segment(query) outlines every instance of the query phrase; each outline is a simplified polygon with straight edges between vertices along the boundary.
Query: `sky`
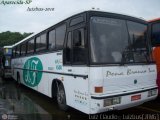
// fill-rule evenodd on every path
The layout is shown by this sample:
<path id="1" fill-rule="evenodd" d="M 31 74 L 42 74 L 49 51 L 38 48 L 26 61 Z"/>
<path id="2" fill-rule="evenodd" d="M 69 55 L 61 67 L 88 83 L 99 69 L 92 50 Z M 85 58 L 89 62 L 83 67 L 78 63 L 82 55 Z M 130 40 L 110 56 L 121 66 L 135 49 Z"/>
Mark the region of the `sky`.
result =
<path id="1" fill-rule="evenodd" d="M 81 11 L 90 10 L 94 8 L 94 9 L 98 9 L 104 11 L 126 14 L 132 16 L 145 19 L 145 20 L 149 20 L 157 18 L 160 18 L 160 0 L 0 0 L 0 32 L 10 31 L 15 32 L 22 32 L 20 33 L 29 32 L 38 32 L 42 30 L 51 26 L 59 21 L 64 19 L 72 15 Z M 31 2 L 28 4 L 7 4 L 5 5 L 1 3 L 5 2 L 9 2 L 7 1 L 14 1 L 14 2 L 18 1 Z M 42 9 L 50 8 L 54 8 L 54 10 L 52 11 L 30 11 L 28 10 L 33 8 L 44 8 Z"/>

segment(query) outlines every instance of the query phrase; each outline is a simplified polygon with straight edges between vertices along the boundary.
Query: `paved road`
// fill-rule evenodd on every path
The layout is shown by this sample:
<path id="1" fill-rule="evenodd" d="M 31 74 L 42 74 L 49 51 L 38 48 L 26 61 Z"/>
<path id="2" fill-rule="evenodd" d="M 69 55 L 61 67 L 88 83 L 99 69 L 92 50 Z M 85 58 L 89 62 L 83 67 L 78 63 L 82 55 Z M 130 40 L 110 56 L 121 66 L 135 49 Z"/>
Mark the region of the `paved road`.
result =
<path id="1" fill-rule="evenodd" d="M 58 120 L 69 119 L 73 120 L 78 119 L 106 119 L 104 120 L 108 119 L 115 120 L 113 119 L 122 120 L 122 119 L 129 120 L 127 119 L 135 120 L 133 119 L 142 120 L 160 120 L 160 97 L 153 101 L 148 102 L 140 106 L 124 110 L 118 111 L 110 112 L 94 115 L 86 115 L 74 109 L 70 109 L 70 110 L 66 112 L 59 110 L 57 105 L 55 101 L 26 87 L 22 86 L 17 86 L 17 84 L 12 80 L 0 80 L 0 120 L 3 118 L 4 119 L 8 118 L 12 119 L 33 120 Z"/>

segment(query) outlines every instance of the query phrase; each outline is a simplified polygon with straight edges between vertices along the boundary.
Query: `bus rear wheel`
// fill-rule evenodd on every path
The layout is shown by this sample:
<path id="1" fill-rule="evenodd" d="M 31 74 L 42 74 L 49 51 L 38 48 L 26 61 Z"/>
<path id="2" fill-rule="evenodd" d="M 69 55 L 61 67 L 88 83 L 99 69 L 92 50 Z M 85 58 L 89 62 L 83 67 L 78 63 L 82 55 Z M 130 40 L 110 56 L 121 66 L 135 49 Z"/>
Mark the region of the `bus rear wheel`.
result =
<path id="1" fill-rule="evenodd" d="M 20 80 L 20 76 L 21 75 L 17 74 L 17 83 L 19 87 L 21 84 Z"/>
<path id="2" fill-rule="evenodd" d="M 60 109 L 65 111 L 69 109 L 68 108 L 66 101 L 66 97 L 65 92 L 63 85 L 64 84 L 59 84 L 57 90 L 57 102 Z"/>

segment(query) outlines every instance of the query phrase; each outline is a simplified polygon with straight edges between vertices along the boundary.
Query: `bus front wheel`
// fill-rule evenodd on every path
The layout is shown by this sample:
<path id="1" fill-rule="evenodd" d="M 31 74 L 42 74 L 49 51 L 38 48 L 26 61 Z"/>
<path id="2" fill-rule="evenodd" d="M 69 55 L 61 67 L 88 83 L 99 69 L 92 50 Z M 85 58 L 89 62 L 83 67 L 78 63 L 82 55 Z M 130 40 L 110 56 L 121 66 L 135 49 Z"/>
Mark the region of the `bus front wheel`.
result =
<path id="1" fill-rule="evenodd" d="M 57 100 L 59 108 L 65 111 L 68 109 L 67 103 L 66 102 L 66 98 L 65 91 L 63 85 L 64 84 L 59 84 L 57 90 Z"/>

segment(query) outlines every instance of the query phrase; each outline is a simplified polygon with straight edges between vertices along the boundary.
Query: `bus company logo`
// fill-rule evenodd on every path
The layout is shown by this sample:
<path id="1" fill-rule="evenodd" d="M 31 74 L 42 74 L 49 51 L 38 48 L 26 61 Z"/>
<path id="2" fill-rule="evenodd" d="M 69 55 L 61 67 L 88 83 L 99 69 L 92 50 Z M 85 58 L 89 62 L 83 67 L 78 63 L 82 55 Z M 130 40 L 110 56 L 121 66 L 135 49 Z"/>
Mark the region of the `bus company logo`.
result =
<path id="1" fill-rule="evenodd" d="M 25 63 L 23 71 L 23 79 L 26 85 L 31 86 L 29 87 L 34 87 L 38 85 L 40 83 L 42 76 L 42 72 L 41 72 L 43 69 L 42 63 L 39 58 L 35 57 L 28 59 Z"/>

